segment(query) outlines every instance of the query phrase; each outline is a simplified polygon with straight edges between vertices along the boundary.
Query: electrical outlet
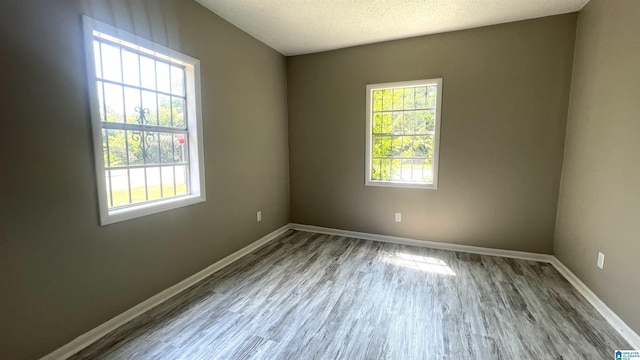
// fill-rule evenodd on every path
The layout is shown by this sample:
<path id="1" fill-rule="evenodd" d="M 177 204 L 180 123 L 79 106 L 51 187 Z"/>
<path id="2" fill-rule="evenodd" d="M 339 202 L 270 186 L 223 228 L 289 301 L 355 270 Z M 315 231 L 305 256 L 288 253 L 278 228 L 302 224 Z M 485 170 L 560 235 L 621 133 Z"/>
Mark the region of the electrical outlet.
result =
<path id="1" fill-rule="evenodd" d="M 258 211 L 256 216 L 257 222 L 260 222 L 262 220 L 262 216 L 261 211 Z"/>
<path id="2" fill-rule="evenodd" d="M 398 212 L 396 212 L 395 215 L 395 222 L 402 222 L 402 214 Z"/>
<path id="3" fill-rule="evenodd" d="M 599 252 L 598 254 L 597 265 L 600 269 L 602 269 L 604 268 L 605 256 L 603 253 Z"/>

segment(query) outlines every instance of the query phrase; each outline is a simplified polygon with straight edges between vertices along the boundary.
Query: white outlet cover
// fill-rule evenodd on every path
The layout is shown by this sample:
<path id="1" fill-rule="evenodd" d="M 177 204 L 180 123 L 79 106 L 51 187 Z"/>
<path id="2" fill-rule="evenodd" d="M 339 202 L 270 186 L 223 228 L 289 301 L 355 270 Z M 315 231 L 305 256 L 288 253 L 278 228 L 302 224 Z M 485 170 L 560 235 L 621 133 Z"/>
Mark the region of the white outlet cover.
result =
<path id="1" fill-rule="evenodd" d="M 604 268 L 605 256 L 603 253 L 599 252 L 598 255 L 597 266 L 601 269 L 603 269 Z"/>
<path id="2" fill-rule="evenodd" d="M 395 222 L 400 222 L 402 221 L 402 217 L 401 213 L 395 213 Z"/>
<path id="3" fill-rule="evenodd" d="M 262 217 L 261 212 L 262 211 L 258 211 L 256 216 L 257 220 L 257 222 L 260 222 Z"/>

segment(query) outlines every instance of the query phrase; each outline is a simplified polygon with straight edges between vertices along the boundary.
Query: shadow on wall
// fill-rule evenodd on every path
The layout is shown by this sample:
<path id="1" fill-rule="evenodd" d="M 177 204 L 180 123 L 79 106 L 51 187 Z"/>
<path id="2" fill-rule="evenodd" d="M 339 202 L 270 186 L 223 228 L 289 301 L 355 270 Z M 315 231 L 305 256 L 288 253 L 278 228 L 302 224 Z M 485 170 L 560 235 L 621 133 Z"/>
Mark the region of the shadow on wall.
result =
<path id="1" fill-rule="evenodd" d="M 157 43 L 164 45 L 177 51 L 181 51 L 180 32 L 176 16 L 176 9 L 172 2 L 163 2 L 160 8 L 157 4 L 149 5 L 147 1 L 125 0 L 111 1 L 107 2 L 101 1 L 79 0 L 83 13 L 98 20 L 114 24 L 116 28 L 131 32 L 142 37 Z"/>

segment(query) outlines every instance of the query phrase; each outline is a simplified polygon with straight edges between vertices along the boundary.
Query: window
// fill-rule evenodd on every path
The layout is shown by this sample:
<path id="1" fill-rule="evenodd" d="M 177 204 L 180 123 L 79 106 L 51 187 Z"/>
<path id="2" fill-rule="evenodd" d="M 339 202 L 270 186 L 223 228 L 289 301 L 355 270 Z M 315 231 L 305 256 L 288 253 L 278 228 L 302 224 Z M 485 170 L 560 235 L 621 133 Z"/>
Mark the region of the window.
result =
<path id="1" fill-rule="evenodd" d="M 200 112 L 199 61 L 188 56 L 84 16 L 87 67 L 101 223 L 104 225 L 200 202 L 205 200 L 202 129 Z"/>
<path id="2" fill-rule="evenodd" d="M 442 79 L 414 81 L 367 85 L 366 163 L 365 185 L 402 187 L 437 188 L 441 97 Z"/>

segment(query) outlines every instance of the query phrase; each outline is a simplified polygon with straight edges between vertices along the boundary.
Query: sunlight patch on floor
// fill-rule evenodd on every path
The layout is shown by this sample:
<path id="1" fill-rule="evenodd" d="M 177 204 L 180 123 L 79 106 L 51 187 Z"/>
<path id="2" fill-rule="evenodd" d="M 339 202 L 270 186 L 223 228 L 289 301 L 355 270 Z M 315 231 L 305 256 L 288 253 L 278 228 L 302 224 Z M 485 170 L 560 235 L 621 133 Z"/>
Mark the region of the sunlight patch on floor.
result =
<path id="1" fill-rule="evenodd" d="M 393 255 L 387 256 L 384 260 L 389 263 L 400 266 L 443 275 L 456 276 L 455 272 L 441 259 L 398 252 Z"/>

